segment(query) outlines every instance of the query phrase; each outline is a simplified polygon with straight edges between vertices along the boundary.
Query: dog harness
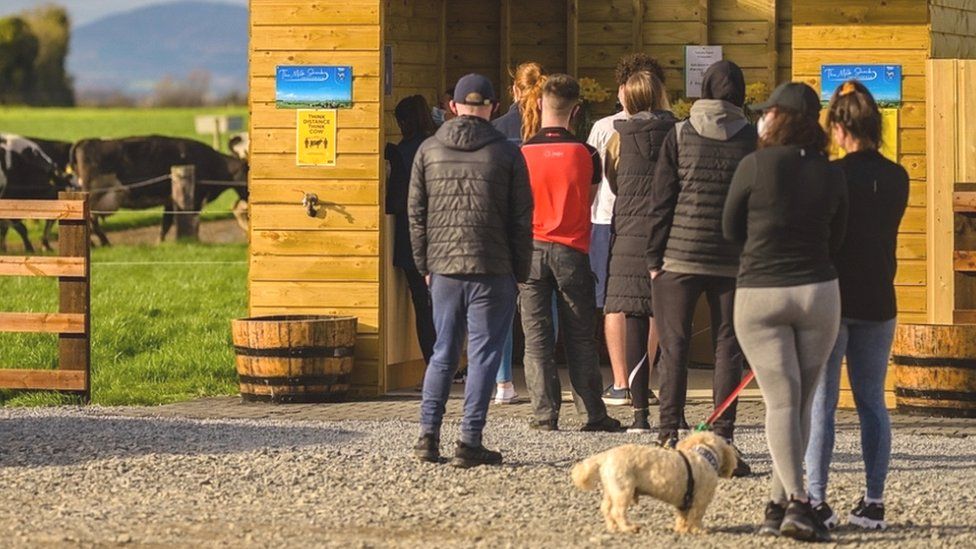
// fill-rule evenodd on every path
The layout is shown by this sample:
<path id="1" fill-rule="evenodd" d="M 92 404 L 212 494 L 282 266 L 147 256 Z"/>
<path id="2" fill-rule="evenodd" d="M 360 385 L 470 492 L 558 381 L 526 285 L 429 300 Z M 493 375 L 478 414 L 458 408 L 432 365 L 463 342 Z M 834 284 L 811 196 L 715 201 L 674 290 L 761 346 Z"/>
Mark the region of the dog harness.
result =
<path id="1" fill-rule="evenodd" d="M 683 452 L 678 451 L 685 465 L 687 476 L 686 490 L 684 494 L 681 506 L 678 509 L 683 512 L 689 510 L 692 505 L 694 496 L 695 484 L 692 469 L 689 461 Z M 717 457 L 710 449 L 702 445 L 697 445 L 691 449 L 706 460 L 717 472 L 719 468 Z"/>

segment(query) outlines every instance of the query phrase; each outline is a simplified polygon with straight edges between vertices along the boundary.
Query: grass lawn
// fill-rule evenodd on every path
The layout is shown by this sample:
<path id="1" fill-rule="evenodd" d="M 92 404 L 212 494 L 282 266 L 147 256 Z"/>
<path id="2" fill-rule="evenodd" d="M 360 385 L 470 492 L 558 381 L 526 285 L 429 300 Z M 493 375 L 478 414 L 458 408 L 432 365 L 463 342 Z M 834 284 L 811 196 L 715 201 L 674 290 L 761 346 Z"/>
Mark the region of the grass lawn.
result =
<path id="1" fill-rule="evenodd" d="M 247 107 L 220 107 L 156 109 L 86 108 L 54 108 L 0 107 L 0 133 L 11 133 L 39 138 L 75 141 L 84 138 L 115 138 L 155 134 L 196 139 L 208 144 L 212 142 L 211 136 L 196 134 L 193 118 L 197 115 L 239 115 L 244 117 L 244 127 L 247 128 Z M 223 146 L 226 150 L 226 135 Z"/>
<path id="2" fill-rule="evenodd" d="M 211 395 L 234 394 L 237 390 L 229 320 L 246 315 L 246 245 L 199 245 L 179 243 L 156 246 L 122 246 L 92 249 L 92 327 L 93 403 L 106 405 L 159 404 Z M 55 368 L 57 361 L 57 337 L 45 334 L 0 334 L 0 368 Z M 57 293 L 55 280 L 0 277 L 0 312 L 48 312 L 57 310 Z M 7 405 L 38 405 L 68 403 L 74 400 L 54 393 L 30 393 L 0 392 L 0 403 Z M 206 264 L 182 265 L 171 262 L 211 262 Z"/>

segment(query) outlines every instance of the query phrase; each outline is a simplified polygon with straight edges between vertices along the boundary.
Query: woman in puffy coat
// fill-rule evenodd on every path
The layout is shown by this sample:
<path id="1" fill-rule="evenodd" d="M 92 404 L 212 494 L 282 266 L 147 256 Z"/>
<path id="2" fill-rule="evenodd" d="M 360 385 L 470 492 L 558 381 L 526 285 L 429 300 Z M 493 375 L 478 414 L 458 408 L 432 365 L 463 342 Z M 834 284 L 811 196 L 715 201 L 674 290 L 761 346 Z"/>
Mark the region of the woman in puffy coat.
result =
<path id="1" fill-rule="evenodd" d="M 616 196 L 613 215 L 613 238 L 610 257 L 605 313 L 624 313 L 626 317 L 625 344 L 634 412 L 634 422 L 628 432 L 649 433 L 648 409 L 652 395 L 649 386 L 650 372 L 659 343 L 652 319 L 651 280 L 646 264 L 646 252 L 649 239 L 652 180 L 661 145 L 678 120 L 671 114 L 664 83 L 650 72 L 639 72 L 628 80 L 624 90 L 624 106 L 631 118 L 615 122 L 617 132 L 608 144 L 606 166 L 608 181 Z"/>

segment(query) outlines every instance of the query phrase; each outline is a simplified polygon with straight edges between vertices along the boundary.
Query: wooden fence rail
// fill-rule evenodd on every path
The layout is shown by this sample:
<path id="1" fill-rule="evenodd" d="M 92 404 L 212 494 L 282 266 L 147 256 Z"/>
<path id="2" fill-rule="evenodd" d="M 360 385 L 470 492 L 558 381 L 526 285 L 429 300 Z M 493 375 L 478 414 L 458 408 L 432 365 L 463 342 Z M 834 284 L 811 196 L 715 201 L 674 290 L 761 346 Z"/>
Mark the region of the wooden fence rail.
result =
<path id="1" fill-rule="evenodd" d="M 0 276 L 57 277 L 59 282 L 59 310 L 55 313 L 29 313 L 7 312 L 0 313 L 0 332 L 35 333 L 57 333 L 59 338 L 59 366 L 57 370 L 23 369 L 0 369 L 0 389 L 33 390 L 50 390 L 80 393 L 86 403 L 90 398 L 90 247 L 88 193 L 62 192 L 56 201 L 0 200 L 0 218 L 58 220 L 59 257 L 7 256 L 0 257 Z"/>

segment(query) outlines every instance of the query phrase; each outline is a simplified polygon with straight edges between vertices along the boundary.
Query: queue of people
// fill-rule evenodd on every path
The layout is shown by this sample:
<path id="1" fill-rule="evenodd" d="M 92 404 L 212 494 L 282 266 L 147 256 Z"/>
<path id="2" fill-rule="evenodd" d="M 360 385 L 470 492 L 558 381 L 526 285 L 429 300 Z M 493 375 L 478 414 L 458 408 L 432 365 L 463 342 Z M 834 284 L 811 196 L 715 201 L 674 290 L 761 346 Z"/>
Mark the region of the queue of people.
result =
<path id="1" fill-rule="evenodd" d="M 469 73 L 452 90 L 444 121 L 437 130 L 423 97 L 404 98 L 394 111 L 404 139 L 386 150 L 391 167 L 387 211 L 396 216 L 395 265 L 404 269 L 417 311 L 417 331 L 427 364 L 421 408 L 421 432 L 413 454 L 423 461 L 440 462 L 440 429 L 448 396 L 466 342 L 468 361 L 463 418 L 452 464 L 459 467 L 500 464 L 502 453 L 485 448 L 482 435 L 493 392 L 498 403 L 512 402 L 512 324 L 518 306 L 525 338 L 525 372 L 532 412 L 530 429 L 558 431 L 562 393 L 555 357 L 556 340 L 563 341 L 576 409 L 585 419 L 582 431 L 617 432 L 625 428 L 607 413 L 607 405 L 631 405 L 635 416 L 627 432 L 651 433 L 650 407 L 658 401 L 650 387 L 651 369 L 657 367 L 660 380 L 657 443 L 673 448 L 686 421 L 687 366 L 695 305 L 703 294 L 710 307 L 715 358 L 712 395 L 717 406 L 734 392 L 747 365 L 754 371 L 766 408 L 766 435 L 773 464 L 770 495 L 760 533 L 824 541 L 839 519 L 826 500 L 841 363 L 845 359 L 861 423 L 867 489 L 848 517 L 851 524 L 867 528 L 885 528 L 883 494 L 892 440 L 884 398 L 884 379 L 895 326 L 895 241 L 909 193 L 906 170 L 881 156 L 881 114 L 869 91 L 856 80 L 834 92 L 823 129 L 818 95 L 804 83 L 784 83 L 761 105 L 745 105 L 745 78 L 739 66 L 724 60 L 706 70 L 702 93 L 686 121 L 671 114 L 664 72 L 654 58 L 638 53 L 623 58 L 616 69 L 621 112 L 596 122 L 586 143 L 571 132 L 580 101 L 579 83 L 567 74 L 548 74 L 536 63 L 523 64 L 513 73 L 512 110 L 491 122 L 499 100 L 489 79 Z M 603 387 L 595 331 L 601 310 L 613 375 L 611 385 Z M 733 443 L 736 413 L 734 404 L 712 425 L 716 433 Z M 832 162 L 826 154 L 830 137 L 848 154 Z M 750 467 L 739 453 L 735 476 L 750 475 Z M 750 121 L 746 108 L 761 113 L 757 126 Z"/>

